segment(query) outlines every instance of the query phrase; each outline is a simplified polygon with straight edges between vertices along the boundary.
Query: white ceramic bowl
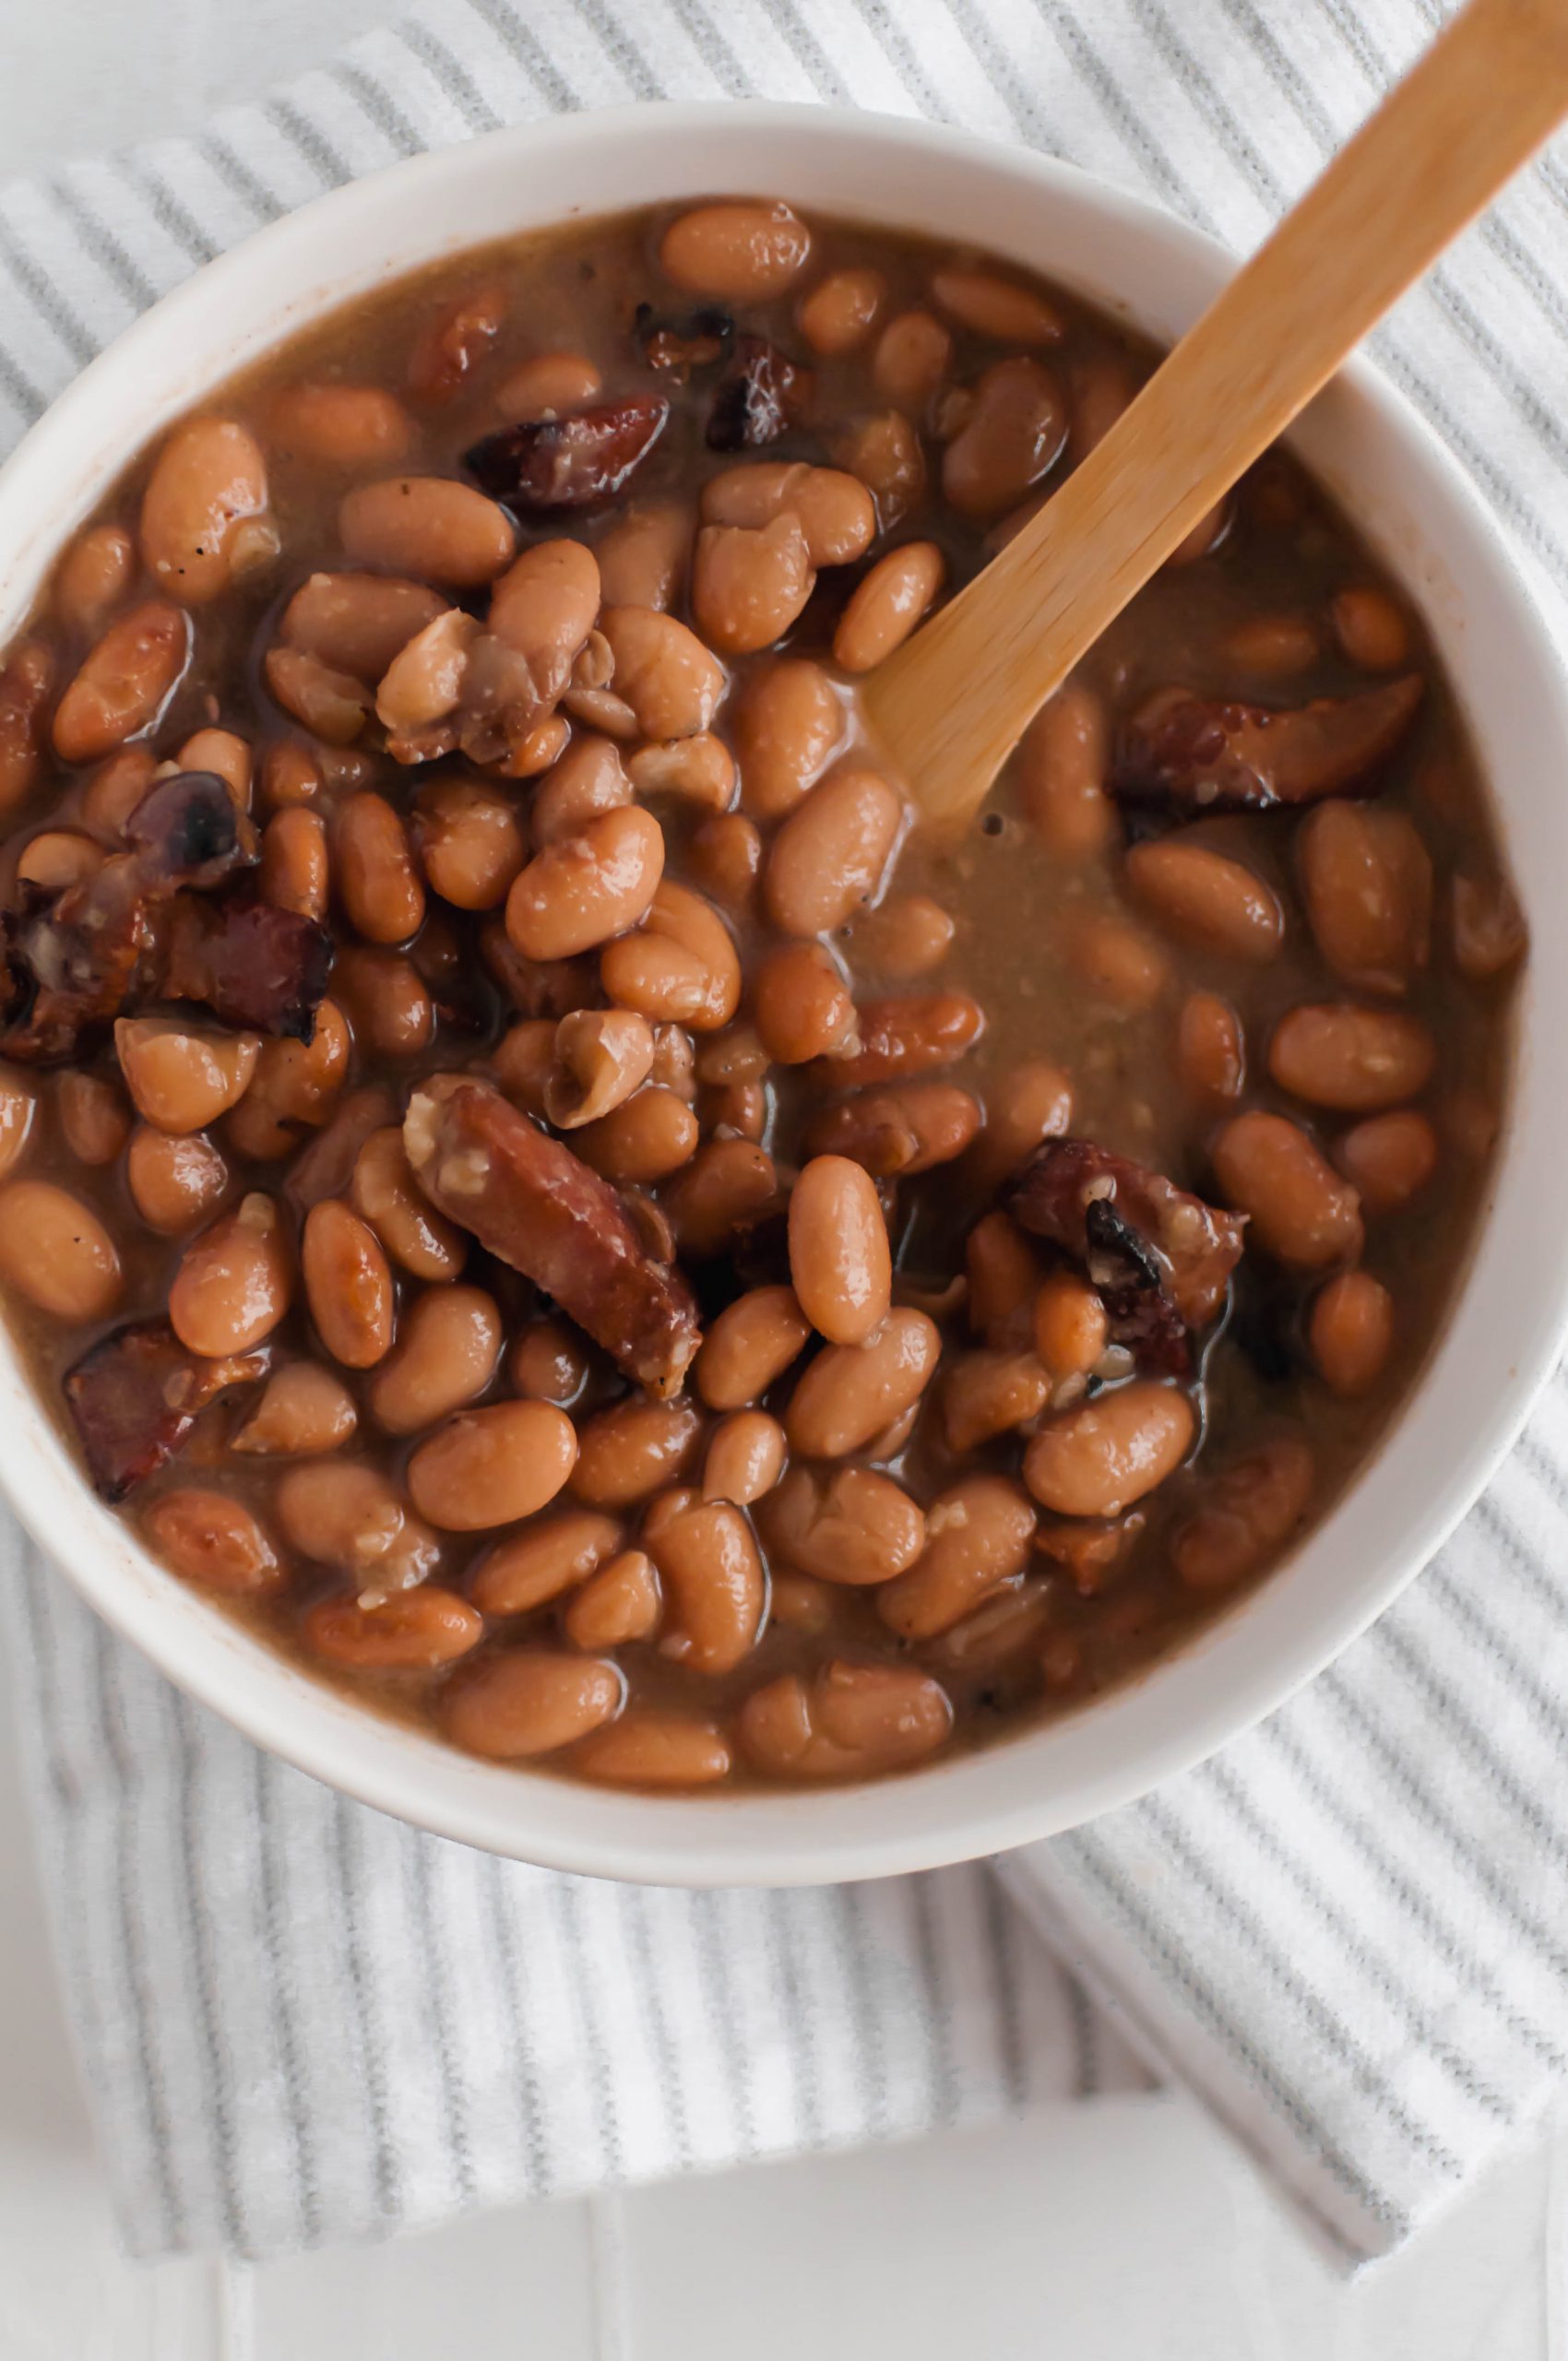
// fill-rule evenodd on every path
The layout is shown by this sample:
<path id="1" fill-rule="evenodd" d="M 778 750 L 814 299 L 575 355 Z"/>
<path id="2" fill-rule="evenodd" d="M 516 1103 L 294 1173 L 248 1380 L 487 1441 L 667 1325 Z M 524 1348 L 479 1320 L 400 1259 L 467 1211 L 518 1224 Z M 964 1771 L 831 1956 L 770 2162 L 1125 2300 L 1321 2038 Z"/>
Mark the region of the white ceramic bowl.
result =
<path id="1" fill-rule="evenodd" d="M 1384 1609 L 1449 1532 L 1507 1447 L 1556 1357 L 1568 1311 L 1568 1226 L 1559 1213 L 1568 1153 L 1568 942 L 1556 898 L 1568 869 L 1568 698 L 1548 631 L 1479 501 L 1414 413 L 1371 372 L 1354 367 L 1318 399 L 1292 439 L 1421 605 L 1457 689 L 1497 799 L 1533 936 L 1510 1119 L 1484 1234 L 1441 1343 L 1418 1392 L 1360 1478 L 1286 1568 L 1186 1651 L 1102 1702 L 1054 1726 L 895 1781 L 848 1791 L 667 1799 L 617 1794 L 468 1759 L 358 1708 L 239 1631 L 157 1565 L 89 1491 L 0 1335 L 1 1482 L 23 1520 L 91 1604 L 174 1679 L 267 1748 L 346 1792 L 428 1829 L 529 1861 L 608 1876 L 697 1884 L 786 1884 L 907 1871 L 996 1851 L 1073 1826 L 1190 1765 L 1279 1703 Z M 0 640 L 21 624 L 54 554 L 137 449 L 235 370 L 333 306 L 410 268 L 498 235 L 578 216 L 716 193 L 754 193 L 984 246 L 1045 273 L 1165 340 L 1182 331 L 1229 271 L 1224 251 L 1176 221 L 1063 165 L 908 121 L 764 104 L 647 107 L 564 117 L 409 162 L 317 201 L 214 263 L 160 303 L 76 382 L 0 471 Z"/>

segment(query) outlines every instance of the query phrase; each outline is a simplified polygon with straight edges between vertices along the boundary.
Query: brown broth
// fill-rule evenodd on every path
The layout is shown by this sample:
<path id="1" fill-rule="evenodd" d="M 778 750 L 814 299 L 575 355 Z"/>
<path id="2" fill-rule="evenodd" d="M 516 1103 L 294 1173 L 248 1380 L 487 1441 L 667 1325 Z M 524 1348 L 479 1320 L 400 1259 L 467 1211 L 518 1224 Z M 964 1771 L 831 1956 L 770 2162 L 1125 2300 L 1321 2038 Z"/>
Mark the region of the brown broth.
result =
<path id="1" fill-rule="evenodd" d="M 1428 694 L 1416 725 L 1380 777 L 1379 802 L 1417 821 L 1437 871 L 1431 961 L 1397 1003 L 1431 1026 L 1441 1057 L 1424 1098 L 1445 1141 L 1436 1178 L 1412 1206 L 1369 1221 L 1364 1262 L 1396 1299 L 1396 1349 L 1370 1395 L 1337 1399 L 1313 1373 L 1302 1340 L 1302 1314 L 1316 1284 L 1250 1251 L 1201 1365 L 1202 1446 L 1141 1508 L 1143 1525 L 1124 1556 L 1087 1596 L 1045 1555 L 951 1631 L 909 1646 L 886 1629 L 873 1590 L 816 1585 L 819 1630 L 772 1622 L 733 1671 L 702 1676 L 643 1643 L 618 1652 L 635 1701 L 702 1714 L 730 1730 L 737 1705 L 766 1680 L 835 1658 L 919 1664 L 941 1679 L 955 1705 L 958 1743 L 976 1743 L 1078 1704 L 1176 1648 L 1235 1596 L 1185 1590 L 1168 1555 L 1171 1530 L 1210 1489 L 1213 1470 L 1282 1430 L 1308 1439 L 1317 1465 L 1310 1514 L 1315 1521 L 1367 1460 L 1412 1384 L 1449 1310 L 1486 1199 L 1491 1158 L 1461 1139 L 1472 1101 L 1497 1121 L 1513 1046 L 1509 981 L 1467 982 L 1448 949 L 1448 878 L 1501 869 L 1487 799 L 1452 697 L 1420 620 L 1342 516 L 1294 461 L 1276 452 L 1241 486 L 1212 552 L 1158 574 L 1097 647 L 1079 677 L 1120 717 L 1171 681 L 1206 695 L 1289 706 L 1363 690 L 1373 678 L 1337 649 L 1328 611 L 1340 588 L 1372 584 L 1397 602 Z M 588 356 L 610 394 L 668 392 L 671 417 L 629 496 L 692 495 L 707 478 L 751 456 L 834 464 L 844 423 L 887 407 L 867 383 L 868 345 L 829 361 L 804 353 L 793 310 L 800 291 L 734 308 L 741 325 L 809 361 L 817 376 L 813 420 L 760 453 L 712 453 L 702 435 L 712 375 L 679 386 L 645 365 L 633 335 L 637 304 L 679 317 L 697 303 L 662 282 L 656 256 L 669 211 L 597 221 L 469 255 L 386 287 L 295 339 L 203 406 L 249 424 L 268 452 L 269 505 L 282 553 L 196 613 L 196 657 L 148 741 L 162 760 L 195 729 L 217 722 L 264 746 L 301 733 L 267 694 L 259 664 L 287 598 L 315 567 L 342 567 L 335 520 L 344 484 L 374 474 L 281 456 L 268 441 L 278 390 L 303 380 L 403 386 L 411 342 L 435 308 L 488 281 L 506 290 L 507 323 L 454 401 L 414 415 L 418 440 L 394 472 L 456 474 L 466 448 L 499 422 L 494 388 L 523 358 L 559 348 Z M 1352 1121 L 1301 1108 L 1267 1079 L 1264 1051 L 1275 1021 L 1300 1003 L 1356 997 L 1324 968 L 1297 887 L 1288 810 L 1202 818 L 1182 835 L 1241 860 L 1275 889 L 1286 915 L 1280 955 L 1256 967 L 1165 936 L 1144 911 L 1132 916 L 1167 951 L 1171 980 L 1148 1009 L 1128 1013 L 1098 992 L 1074 962 L 1074 929 L 1089 913 L 1126 914 L 1120 833 L 1111 852 L 1069 865 L 1046 849 L 1009 780 L 956 848 L 907 840 L 893 890 L 932 894 L 956 921 L 953 945 L 933 976 L 873 991 L 964 990 L 985 1006 L 985 1037 L 947 1078 L 992 1103 L 1021 1062 L 1051 1060 L 1072 1076 L 1074 1131 L 1215 1198 L 1207 1149 L 1218 1118 L 1184 1090 L 1173 1059 L 1176 1016 L 1189 989 L 1217 991 L 1242 1014 L 1250 1061 L 1243 1104 L 1286 1112 L 1327 1144 Z M 126 1281 L 113 1323 L 62 1326 L 11 1293 L 7 1305 L 48 1404 L 94 1334 L 162 1313 L 185 1240 L 156 1238 L 137 1215 L 121 1157 L 97 1169 L 78 1164 L 62 1140 L 52 1080 L 41 1081 L 44 1108 L 22 1171 L 64 1181 L 96 1210 L 120 1247 Z M 899 1185 L 893 1235 L 904 1284 L 938 1290 L 962 1264 L 965 1234 L 998 1200 L 983 1137 L 962 1159 Z M 483 1062 L 513 1015 L 479 961 L 478 920 L 430 899 L 458 944 L 467 1024 L 440 1023 L 429 1049 L 393 1062 L 355 1058 L 351 1082 L 387 1078 L 402 1102 L 422 1074 Z M 216 1483 L 267 1521 L 279 1461 L 232 1456 L 228 1444 L 252 1397 L 242 1392 L 203 1412 L 184 1449 L 131 1497 L 130 1514 L 184 1485 Z M 948 258 L 933 243 L 860 224 L 818 222 L 807 286 L 826 267 L 873 266 L 888 283 L 882 318 L 927 301 L 932 272 Z M 1065 332 L 1037 356 L 1068 390 L 1111 364 L 1139 379 L 1158 356 L 1090 307 L 1051 288 Z M 941 445 L 926 424 L 927 495 L 873 545 L 936 539 L 956 588 L 986 561 L 990 527 L 958 518 L 939 498 Z M 922 1501 L 970 1467 L 1016 1470 L 1022 1440 L 1009 1431 L 955 1461 L 938 1432 L 940 1380 L 909 1444 L 885 1465 Z M 1225 647 L 1237 624 L 1281 615 L 1305 622 L 1316 643 L 1310 663 L 1281 680 L 1249 671 Z M 445 1670 L 332 1675 L 386 1711 L 440 1724 Z M 293 1652 L 301 1612 L 344 1579 L 293 1554 L 288 1587 L 264 1606 L 232 1609 Z M 787 1171 L 823 1086 L 816 1068 L 778 1074 L 768 1145 Z M 787 646 L 823 657 L 860 564 L 825 571 Z M 472 1253 L 465 1277 L 494 1294 L 511 1337 L 538 1312 L 531 1287 L 491 1255 Z M 0 872 L 78 789 L 79 778 L 53 765 L 16 820 Z M 363 1405 L 368 1373 L 340 1370 L 362 1412 L 352 1453 L 401 1474 L 410 1446 L 379 1435 Z M 962 386 L 1013 348 L 956 326 L 948 386 Z M 564 1599 L 487 1632 L 481 1655 L 555 1633 Z M 457 1591 L 494 1534 L 443 1536 L 440 1581 Z M 142 454 L 99 512 L 134 528 L 153 456 Z M 374 757 L 371 782 L 405 807 L 430 773 Z M 320 1354 L 299 1299 L 272 1339 L 277 1358 Z M 525 529 L 600 540 L 625 503 Z M 683 876 L 695 823 L 664 799 L 670 874 Z M 232 1157 L 231 1192 L 279 1186 L 288 1167 Z M 597 1352 L 582 1409 L 618 1398 L 624 1382 Z M 739 1287 L 723 1256 L 696 1275 L 709 1311 Z M 754 914 L 736 930 L 746 960 L 771 937 Z M 112 1041 L 76 1068 L 118 1082 Z M 835 943 L 863 993 L 852 920 Z M 760 657 L 734 659 L 729 711 Z M 46 599 L 36 628 L 61 644 Z M 509 1397 L 504 1367 L 482 1400 Z M 959 1314 L 947 1350 L 968 1344 Z M 85 650 L 65 642 L 65 677 Z"/>

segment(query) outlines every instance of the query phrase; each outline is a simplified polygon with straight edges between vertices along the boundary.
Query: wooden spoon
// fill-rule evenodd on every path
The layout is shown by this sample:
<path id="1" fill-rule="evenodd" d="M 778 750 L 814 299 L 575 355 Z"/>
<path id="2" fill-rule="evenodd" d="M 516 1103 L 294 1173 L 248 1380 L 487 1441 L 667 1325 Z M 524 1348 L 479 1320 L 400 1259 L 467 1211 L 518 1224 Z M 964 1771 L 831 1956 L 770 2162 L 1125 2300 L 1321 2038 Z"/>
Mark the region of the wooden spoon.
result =
<path id="1" fill-rule="evenodd" d="M 978 809 L 1028 721 L 1141 587 L 1299 411 L 1388 308 L 1529 157 L 1568 111 L 1568 0 L 1471 0 L 1168 357 L 1111 431 L 988 567 L 864 682 L 865 709 L 873 730 L 928 822 L 956 828 Z"/>

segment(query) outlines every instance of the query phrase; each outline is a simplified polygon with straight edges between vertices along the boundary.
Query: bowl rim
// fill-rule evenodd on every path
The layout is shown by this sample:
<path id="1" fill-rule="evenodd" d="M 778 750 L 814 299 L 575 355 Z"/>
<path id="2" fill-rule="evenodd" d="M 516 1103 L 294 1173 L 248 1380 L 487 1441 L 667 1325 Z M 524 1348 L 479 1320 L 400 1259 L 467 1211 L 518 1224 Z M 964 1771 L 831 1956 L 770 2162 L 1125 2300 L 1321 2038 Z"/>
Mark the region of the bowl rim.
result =
<path id="1" fill-rule="evenodd" d="M 94 1608 L 181 1687 L 269 1750 L 354 1797 L 439 1834 L 551 1868 L 659 1883 L 790 1885 L 920 1870 L 1014 1846 L 1081 1824 L 1189 1768 L 1285 1702 L 1383 1612 L 1451 1532 L 1515 1441 L 1568 1329 L 1568 1238 L 1550 1274 L 1521 1301 L 1512 1369 L 1394 1532 L 1385 1512 L 1371 1571 L 1306 1612 L 1295 1640 L 1267 1640 L 1250 1666 L 1226 1641 L 1295 1570 L 1289 1564 L 1184 1648 L 1071 1716 L 879 1784 L 786 1793 L 650 1798 L 459 1757 L 443 1744 L 348 1699 L 229 1622 L 149 1560 L 125 1524 L 96 1502 L 42 1404 L 8 1374 L 0 1399 L 12 1412 L 0 1489 L 26 1527 Z M 140 316 L 66 388 L 0 469 L 0 549 L 9 509 L 47 471 L 72 481 L 72 439 L 84 421 L 96 447 L 102 390 L 129 381 L 148 359 L 160 384 L 174 377 L 168 350 L 180 327 L 278 260 L 295 256 L 313 287 L 341 230 L 373 216 L 388 196 L 440 192 L 524 149 L 535 176 L 555 151 L 650 137 L 702 157 L 706 143 L 787 136 L 802 147 L 799 182 L 809 181 L 812 143 L 861 146 L 885 162 L 938 158 L 1163 248 L 1211 278 L 1234 267 L 1225 247 L 1159 208 L 1059 160 L 914 118 L 781 101 L 659 101 L 544 118 L 401 161 L 331 191 L 272 222 L 196 271 Z M 1491 511 L 1420 416 L 1364 359 L 1352 361 L 1320 401 L 1349 406 L 1404 449 L 1479 557 L 1486 587 L 1519 637 L 1524 673 L 1559 750 L 1568 750 L 1568 686 L 1538 593 Z M 22 534 L 0 567 L 0 603 L 19 580 L 35 585 L 80 517 L 65 504 L 42 536 Z M 1365 1475 L 1418 1418 L 1474 1276 L 1464 1278 L 1435 1348 Z M 980 1801 L 972 1766 L 1004 1760 L 1016 1766 L 1016 1790 Z M 333 307 L 312 295 L 255 344 L 266 351 Z M 761 175 L 693 171 L 684 196 L 754 188 Z M 1360 1480 L 1336 1501 L 1303 1547 L 1310 1553 L 1363 1494 Z M 1073 1744 L 1087 1728 L 1110 1734 L 1130 1720 L 1138 1735 L 1127 1747 Z M 481 241 L 457 237 L 422 251 L 413 270 Z M 1029 1776 L 1029 1750 L 1068 1762 L 1066 1774 Z M 1494 1203 L 1479 1214 L 1474 1263 L 1498 1225 Z M 175 393 L 137 446 L 191 402 Z M 1528 1059 L 1522 1022 L 1513 1085 L 1516 1107 Z M 1080 283 L 1106 308 L 1120 298 L 1087 274 Z M 232 374 L 232 363 L 200 375 L 203 396 Z M 597 208 L 576 204 L 551 219 L 588 219 Z M 863 217 L 899 225 L 895 203 Z"/>

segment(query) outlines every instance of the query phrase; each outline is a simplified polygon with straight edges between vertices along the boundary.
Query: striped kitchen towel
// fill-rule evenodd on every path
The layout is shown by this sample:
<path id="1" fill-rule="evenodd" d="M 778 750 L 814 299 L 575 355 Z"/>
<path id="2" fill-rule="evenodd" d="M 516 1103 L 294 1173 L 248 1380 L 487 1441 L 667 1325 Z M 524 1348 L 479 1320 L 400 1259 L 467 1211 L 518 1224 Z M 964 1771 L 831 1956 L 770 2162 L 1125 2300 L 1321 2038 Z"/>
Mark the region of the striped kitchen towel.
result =
<path id="1" fill-rule="evenodd" d="M 689 1895 L 585 1882 L 497 1863 L 387 1822 L 278 1765 L 175 1693 L 7 1533 L 0 1562 L 20 1648 L 19 1713 L 34 1766 L 43 1862 L 73 2012 L 127 2240 L 140 2253 L 221 2243 L 246 2254 L 428 2221 L 469 2205 L 982 2119 L 1032 2094 L 1070 2094 L 1137 2080 L 1134 2051 L 1194 2084 L 1350 2262 L 1387 2250 L 1436 2209 L 1551 2092 L 1568 2043 L 1568 1396 L 1559 1380 L 1490 1496 L 1413 1593 L 1330 1674 L 1265 1726 L 1142 1805 L 1001 1865 L 833 1892 Z M 0 191 L 0 431 L 7 441 L 139 309 L 202 260 L 293 203 L 400 155 L 548 111 L 636 98 L 766 95 L 919 112 L 1049 148 L 1172 206 L 1241 247 L 1256 239 L 1440 21 L 1438 0 L 443 0 L 206 132 Z M 1568 174 L 1550 155 L 1403 306 L 1377 340 L 1380 359 L 1483 485 L 1551 595 L 1568 585 L 1568 437 L 1558 399 L 1568 344 Z"/>

